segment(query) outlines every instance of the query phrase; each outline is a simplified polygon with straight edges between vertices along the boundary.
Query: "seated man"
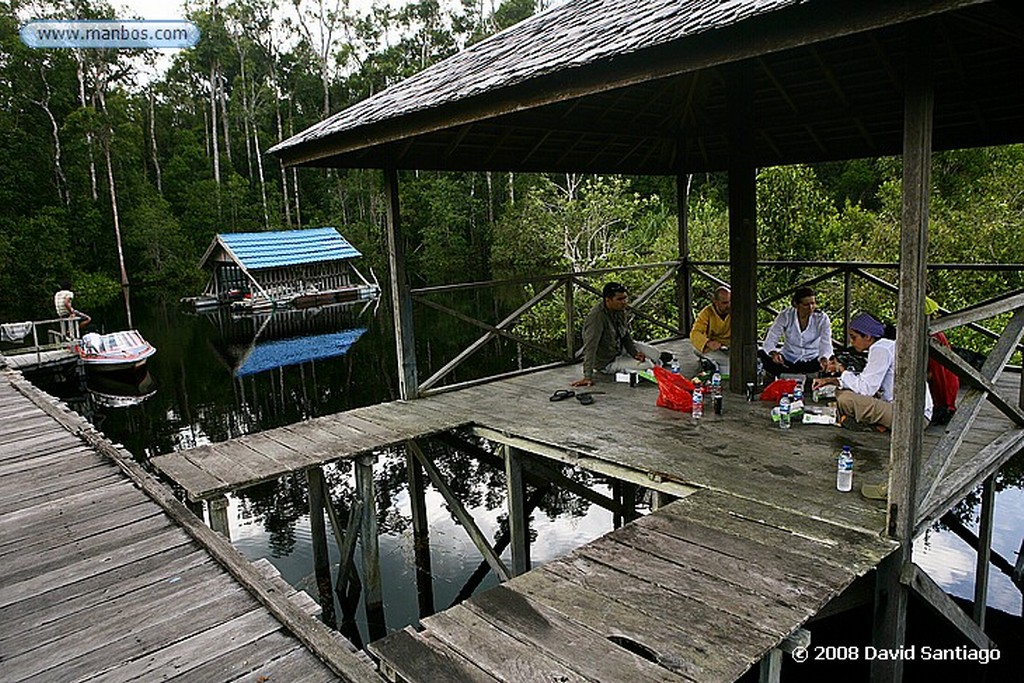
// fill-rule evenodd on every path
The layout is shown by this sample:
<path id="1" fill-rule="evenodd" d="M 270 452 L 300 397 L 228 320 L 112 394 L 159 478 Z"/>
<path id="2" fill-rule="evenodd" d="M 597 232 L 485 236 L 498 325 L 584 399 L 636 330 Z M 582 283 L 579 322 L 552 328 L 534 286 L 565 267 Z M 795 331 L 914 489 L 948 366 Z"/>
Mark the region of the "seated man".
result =
<path id="1" fill-rule="evenodd" d="M 764 367 L 765 373 L 773 379 L 784 373 L 816 373 L 826 368 L 829 359 L 834 355 L 831 334 L 831 325 L 827 314 L 817 309 L 816 293 L 807 287 L 798 287 L 791 300 L 792 306 L 780 312 L 767 332 L 763 346 L 758 353 Z M 782 349 L 776 348 L 780 338 L 784 340 Z"/>
<path id="2" fill-rule="evenodd" d="M 603 287 L 602 298 L 587 315 L 583 330 L 583 378 L 572 383 L 573 387 L 593 386 L 595 373 L 612 374 L 622 371 L 633 371 L 653 368 L 652 360 L 657 357 L 657 350 L 648 345 L 635 343 L 629 332 L 629 321 L 626 313 L 628 294 L 625 286 L 616 282 L 609 282 Z"/>
<path id="3" fill-rule="evenodd" d="M 891 431 L 893 420 L 893 391 L 895 371 L 895 341 L 883 337 L 885 330 L 885 325 L 867 313 L 860 313 L 850 321 L 850 344 L 858 352 L 867 351 L 867 363 L 862 372 L 856 373 L 843 367 L 836 361 L 831 362 L 840 373 L 839 377 L 814 378 L 813 388 L 831 384 L 839 387 L 836 397 L 841 419 L 850 420 L 863 425 L 874 426 L 881 431 Z M 925 401 L 925 419 L 930 420 L 932 412 L 931 395 L 926 390 Z"/>
<path id="4" fill-rule="evenodd" d="M 92 319 L 84 313 L 73 308 L 74 293 L 71 289 L 71 282 L 66 280 L 61 282 L 61 289 L 54 295 L 54 303 L 56 314 L 61 321 L 61 330 L 66 339 L 73 337 L 75 330 L 74 321 L 77 320 L 79 332 L 87 326 Z"/>
<path id="5" fill-rule="evenodd" d="M 690 333 L 690 339 L 696 352 L 703 353 L 714 351 L 728 351 L 731 335 L 731 293 L 728 287 L 720 286 L 714 292 L 711 303 L 699 312 Z"/>

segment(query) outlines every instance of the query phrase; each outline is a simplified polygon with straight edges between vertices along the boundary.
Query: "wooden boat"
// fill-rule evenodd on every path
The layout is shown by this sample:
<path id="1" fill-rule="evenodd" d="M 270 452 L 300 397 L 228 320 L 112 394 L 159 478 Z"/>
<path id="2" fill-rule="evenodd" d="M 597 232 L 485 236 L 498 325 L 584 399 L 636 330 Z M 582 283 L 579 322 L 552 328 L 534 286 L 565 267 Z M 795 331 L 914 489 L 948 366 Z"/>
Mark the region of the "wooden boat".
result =
<path id="1" fill-rule="evenodd" d="M 141 367 L 157 350 L 135 330 L 126 330 L 103 335 L 92 333 L 85 334 L 81 339 L 72 343 L 71 350 L 76 353 L 87 368 L 104 371 L 110 371 Z"/>

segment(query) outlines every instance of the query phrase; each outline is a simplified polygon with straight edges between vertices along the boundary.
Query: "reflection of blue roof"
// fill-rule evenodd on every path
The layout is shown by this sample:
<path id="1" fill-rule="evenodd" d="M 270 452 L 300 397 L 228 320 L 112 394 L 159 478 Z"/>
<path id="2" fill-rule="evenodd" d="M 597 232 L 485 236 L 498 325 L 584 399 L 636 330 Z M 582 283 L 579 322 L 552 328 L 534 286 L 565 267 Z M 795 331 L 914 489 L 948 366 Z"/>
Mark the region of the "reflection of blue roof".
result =
<path id="1" fill-rule="evenodd" d="M 317 262 L 347 259 L 361 256 L 360 252 L 351 245 L 335 228 L 325 227 L 310 229 L 245 233 L 226 233 L 218 235 L 218 239 L 227 247 L 241 265 L 250 270 L 255 270 Z"/>
<path id="2" fill-rule="evenodd" d="M 282 340 L 277 340 L 256 344 L 235 371 L 235 376 L 241 377 L 254 374 L 268 370 L 312 361 L 344 355 L 349 349 L 365 332 L 365 327 L 337 332 Z"/>

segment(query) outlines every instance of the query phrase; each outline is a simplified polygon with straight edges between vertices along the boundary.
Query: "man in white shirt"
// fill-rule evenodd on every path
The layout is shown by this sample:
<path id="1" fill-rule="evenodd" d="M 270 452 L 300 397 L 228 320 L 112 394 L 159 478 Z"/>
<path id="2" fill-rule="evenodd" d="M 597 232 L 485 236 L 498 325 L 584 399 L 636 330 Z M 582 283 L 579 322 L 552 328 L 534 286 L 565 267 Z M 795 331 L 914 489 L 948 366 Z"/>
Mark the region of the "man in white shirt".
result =
<path id="1" fill-rule="evenodd" d="M 847 370 L 837 363 L 835 369 L 841 373 L 839 377 L 816 378 L 813 383 L 814 388 L 829 384 L 837 385 L 840 389 L 837 393 L 837 405 L 844 419 L 851 419 L 860 424 L 874 426 L 881 431 L 888 431 L 892 429 L 895 367 L 895 341 L 884 338 L 885 327 L 882 323 L 867 313 L 860 313 L 850 321 L 850 345 L 859 352 L 867 351 L 868 356 L 865 368 L 859 373 Z M 933 404 L 926 386 L 925 401 L 925 419 L 930 421 Z"/>
<path id="2" fill-rule="evenodd" d="M 66 280 L 61 283 L 61 288 L 54 296 L 54 305 L 56 314 L 61 321 L 62 334 L 68 338 L 74 336 L 75 329 L 74 320 L 78 321 L 77 327 L 79 331 L 87 326 L 91 320 L 90 316 L 73 308 L 74 293 L 71 289 L 71 283 Z"/>
<path id="3" fill-rule="evenodd" d="M 825 368 L 833 353 L 831 324 L 827 315 L 818 309 L 815 291 L 808 287 L 801 287 L 796 289 L 792 298 L 792 306 L 780 312 L 767 332 L 763 346 L 758 353 L 767 376 L 774 378 L 784 373 L 816 373 Z M 782 349 L 776 348 L 780 340 L 784 340 Z"/>

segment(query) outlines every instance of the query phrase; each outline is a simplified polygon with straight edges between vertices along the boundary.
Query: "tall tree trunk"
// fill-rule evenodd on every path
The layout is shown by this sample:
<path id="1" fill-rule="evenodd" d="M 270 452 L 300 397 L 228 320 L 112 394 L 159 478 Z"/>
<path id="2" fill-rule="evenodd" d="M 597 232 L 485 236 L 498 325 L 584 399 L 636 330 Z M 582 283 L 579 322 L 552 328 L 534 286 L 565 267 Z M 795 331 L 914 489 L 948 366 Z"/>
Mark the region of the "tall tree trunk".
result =
<path id="1" fill-rule="evenodd" d="M 40 76 L 45 89 L 45 96 L 43 100 L 34 102 L 43 110 L 50 122 L 54 151 L 54 163 L 55 185 L 59 199 L 65 207 L 69 206 L 70 200 L 67 183 L 62 164 L 62 149 L 60 137 L 60 128 L 50 108 L 50 88 L 46 78 L 45 70 L 40 67 Z"/>
<path id="2" fill-rule="evenodd" d="M 299 185 L 296 167 L 292 167 L 292 179 L 295 207 L 296 227 L 301 228 L 302 224 L 300 201 Z"/>
<path id="3" fill-rule="evenodd" d="M 155 133 L 155 110 L 154 95 L 152 90 L 149 91 L 149 129 L 150 145 L 155 173 L 156 186 L 159 193 L 162 195 L 162 174 L 158 154 L 157 143 Z"/>
<path id="4" fill-rule="evenodd" d="M 292 223 L 288 181 L 287 178 L 287 171 L 282 161 L 278 159 L 281 175 L 283 203 L 285 216 L 285 221 L 288 226 L 292 228 Z M 283 130 L 280 106 L 279 92 L 275 84 L 275 110 L 278 140 L 283 140 Z"/>
<path id="5" fill-rule="evenodd" d="M 220 102 L 221 117 L 223 129 L 224 149 L 225 155 L 229 164 L 232 163 L 232 158 L 230 138 L 230 132 L 228 108 L 228 103 L 223 75 L 218 67 L 217 80 L 217 90 Z"/>
<path id="6" fill-rule="evenodd" d="M 89 170 L 91 185 L 91 197 L 94 202 L 98 201 L 98 186 L 96 169 L 94 157 L 94 144 L 92 131 L 86 130 L 86 137 L 87 147 L 89 162 Z M 84 58 L 78 50 L 75 50 L 77 69 L 76 69 L 79 87 L 79 103 L 82 109 L 88 108 L 88 102 L 86 97 L 85 80 L 85 65 Z"/>
<path id="7" fill-rule="evenodd" d="M 248 92 L 247 78 L 244 55 L 240 48 L 238 49 L 240 64 L 241 88 L 243 112 L 243 130 L 245 141 L 248 178 L 253 178 L 252 149 L 250 136 L 255 134 L 253 130 L 256 126 L 254 113 L 251 106 L 255 99 L 254 95 L 251 99 Z"/>
<path id="8" fill-rule="evenodd" d="M 268 205 L 266 191 L 266 186 L 258 133 L 258 127 L 254 126 L 253 129 L 254 143 L 256 150 L 256 156 L 264 220 L 265 227 L 269 230 L 270 226 Z"/>
<path id="9" fill-rule="evenodd" d="M 210 91 L 210 136 L 213 161 L 214 179 L 219 189 L 221 183 L 220 164 L 220 157 L 218 140 L 217 121 L 217 74 L 216 61 L 211 65 L 209 81 Z"/>
<path id="10" fill-rule="evenodd" d="M 121 285 L 125 303 L 128 325 L 129 329 L 133 327 L 131 307 L 129 293 L 129 282 L 126 270 L 122 243 L 116 187 L 112 164 L 111 143 L 113 134 L 113 130 L 108 118 L 105 134 L 103 138 L 103 145 L 113 223 L 115 234 Z M 108 116 L 104 94 L 102 90 L 103 85 L 97 80 L 97 93 L 104 116 Z"/>

